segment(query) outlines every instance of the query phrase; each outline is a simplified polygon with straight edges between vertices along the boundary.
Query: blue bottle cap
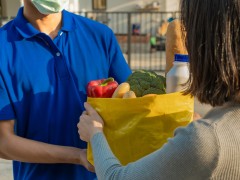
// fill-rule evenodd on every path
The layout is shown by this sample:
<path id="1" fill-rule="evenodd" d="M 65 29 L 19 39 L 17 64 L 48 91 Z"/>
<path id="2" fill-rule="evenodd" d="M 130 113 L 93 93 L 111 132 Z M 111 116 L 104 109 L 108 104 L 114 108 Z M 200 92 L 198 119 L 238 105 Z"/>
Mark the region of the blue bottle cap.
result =
<path id="1" fill-rule="evenodd" d="M 189 62 L 189 56 L 188 55 L 180 54 L 175 54 L 175 61 L 182 62 Z"/>

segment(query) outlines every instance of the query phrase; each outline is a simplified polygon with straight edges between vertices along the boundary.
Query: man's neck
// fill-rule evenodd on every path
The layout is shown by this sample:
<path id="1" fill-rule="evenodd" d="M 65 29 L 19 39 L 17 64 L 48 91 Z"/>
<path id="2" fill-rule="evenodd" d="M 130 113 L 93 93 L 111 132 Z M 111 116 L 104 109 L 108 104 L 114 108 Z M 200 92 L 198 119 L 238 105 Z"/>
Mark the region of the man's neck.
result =
<path id="1" fill-rule="evenodd" d="M 41 32 L 46 34 L 50 36 L 53 40 L 57 35 L 59 30 L 60 30 L 62 23 L 62 13 L 57 13 L 46 15 L 40 13 L 30 1 L 25 1 L 24 4 L 24 9 L 23 13 L 26 19 L 37 29 Z"/>

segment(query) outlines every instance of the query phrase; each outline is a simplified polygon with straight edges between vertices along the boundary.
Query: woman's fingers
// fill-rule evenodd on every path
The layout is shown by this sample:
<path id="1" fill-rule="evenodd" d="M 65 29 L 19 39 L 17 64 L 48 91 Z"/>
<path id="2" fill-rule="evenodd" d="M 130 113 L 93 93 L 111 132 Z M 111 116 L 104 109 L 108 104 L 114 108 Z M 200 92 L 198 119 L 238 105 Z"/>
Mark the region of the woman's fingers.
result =
<path id="1" fill-rule="evenodd" d="M 94 120 L 100 122 L 101 124 L 105 124 L 104 123 L 101 117 L 98 113 L 89 103 L 85 102 L 84 105 L 84 106 L 86 109 L 87 114 L 92 120 L 93 121 Z"/>
<path id="2" fill-rule="evenodd" d="M 77 124 L 78 130 L 79 138 L 84 141 L 89 142 L 92 136 L 98 132 L 102 132 L 103 130 L 103 121 L 101 117 L 97 112 L 90 104 L 86 103 L 84 103 L 84 105 L 86 109 L 86 111 L 83 111 L 82 115 L 79 118 L 79 123 Z"/>
<path id="3" fill-rule="evenodd" d="M 92 115 L 98 114 L 96 111 L 89 103 L 85 102 L 84 105 L 84 106 L 86 110 L 87 114 Z"/>
<path id="4" fill-rule="evenodd" d="M 81 113 L 87 115 L 87 111 L 84 111 Z"/>

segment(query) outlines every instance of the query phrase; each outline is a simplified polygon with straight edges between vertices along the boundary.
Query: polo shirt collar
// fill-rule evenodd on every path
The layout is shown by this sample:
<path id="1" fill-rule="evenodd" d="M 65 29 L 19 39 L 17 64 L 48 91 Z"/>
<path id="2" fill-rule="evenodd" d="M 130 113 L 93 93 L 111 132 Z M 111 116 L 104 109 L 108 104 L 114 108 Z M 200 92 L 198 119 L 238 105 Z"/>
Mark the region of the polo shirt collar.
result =
<path id="1" fill-rule="evenodd" d="M 30 38 L 40 33 L 40 31 L 39 31 L 31 25 L 31 23 L 27 21 L 27 20 L 23 15 L 23 8 L 22 6 L 19 10 L 17 15 L 15 19 L 14 18 L 14 23 L 18 32 L 25 38 Z"/>
<path id="2" fill-rule="evenodd" d="M 19 10 L 17 15 L 15 19 L 14 18 L 14 23 L 18 32 L 25 38 L 30 38 L 42 32 L 33 27 L 31 23 L 24 17 L 23 12 L 23 8 L 22 6 Z M 72 15 L 68 12 L 64 10 L 62 11 L 63 15 L 63 24 L 61 30 L 66 31 L 73 31 L 76 27 L 75 22 Z"/>
<path id="3" fill-rule="evenodd" d="M 62 15 L 63 21 L 61 30 L 62 29 L 64 31 L 72 31 L 76 29 L 76 26 L 72 13 L 69 12 L 65 10 L 62 11 Z"/>

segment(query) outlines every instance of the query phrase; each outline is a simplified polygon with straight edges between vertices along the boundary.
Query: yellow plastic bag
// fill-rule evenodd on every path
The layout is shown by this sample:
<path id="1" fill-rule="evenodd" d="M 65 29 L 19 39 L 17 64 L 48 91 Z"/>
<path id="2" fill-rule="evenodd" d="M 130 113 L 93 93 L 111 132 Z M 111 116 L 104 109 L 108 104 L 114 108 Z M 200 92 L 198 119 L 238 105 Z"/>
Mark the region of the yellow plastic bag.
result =
<path id="1" fill-rule="evenodd" d="M 104 133 L 113 152 L 120 162 L 124 165 L 139 159 L 144 156 L 160 148 L 167 140 L 167 138 L 172 137 L 175 129 L 180 126 L 184 126 L 192 121 L 194 102 L 193 98 L 189 96 L 184 96 L 180 93 L 167 94 L 154 96 L 134 98 L 130 99 L 110 98 L 88 98 L 88 101 L 96 110 L 100 114 L 104 121 Z M 89 162 L 93 164 L 93 158 L 90 144 L 89 143 L 87 153 Z"/>

